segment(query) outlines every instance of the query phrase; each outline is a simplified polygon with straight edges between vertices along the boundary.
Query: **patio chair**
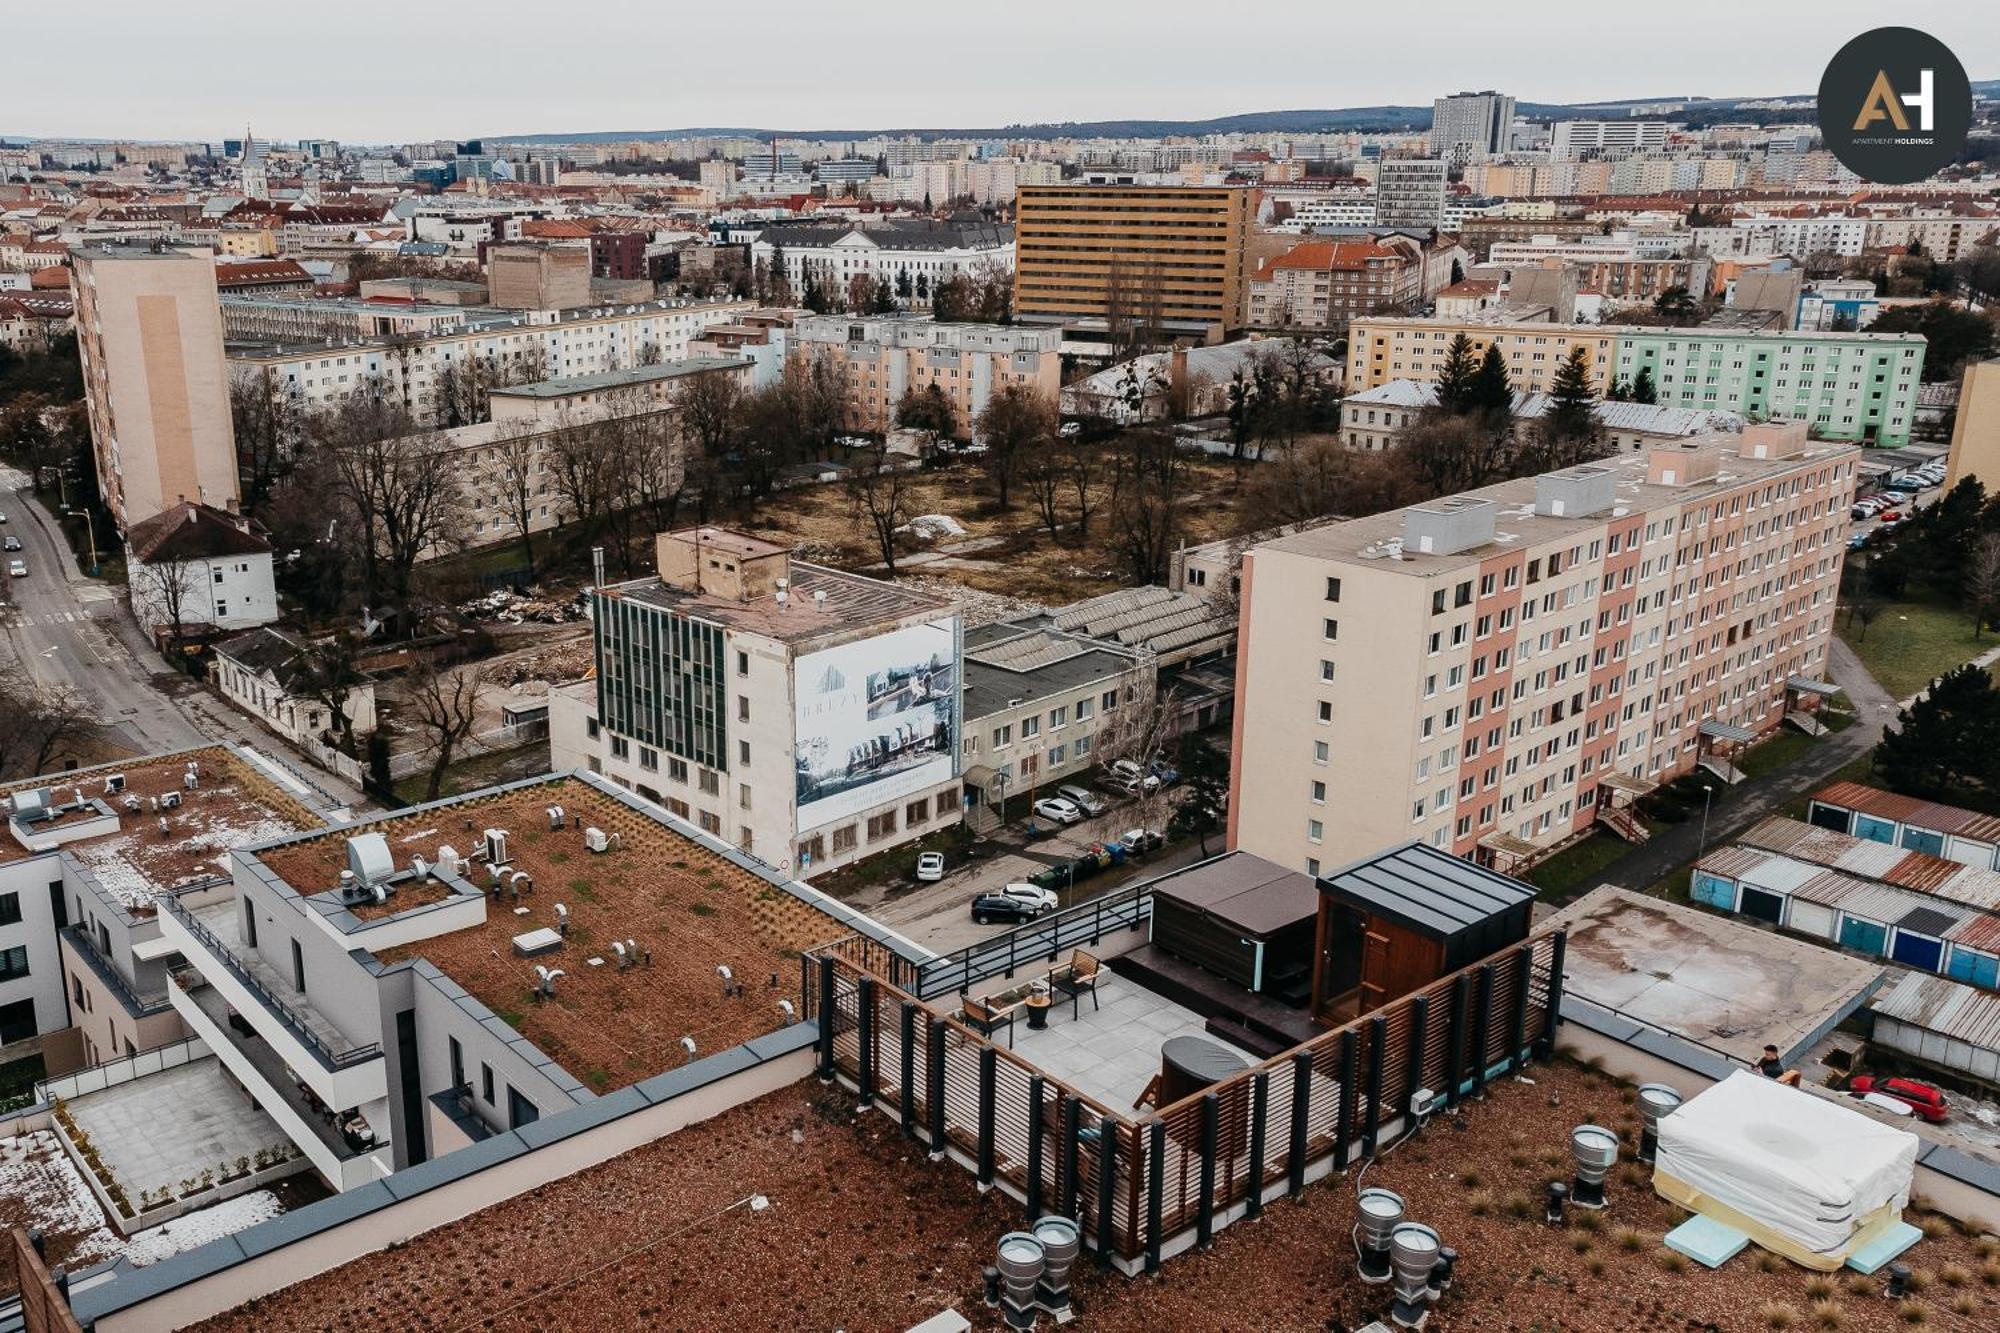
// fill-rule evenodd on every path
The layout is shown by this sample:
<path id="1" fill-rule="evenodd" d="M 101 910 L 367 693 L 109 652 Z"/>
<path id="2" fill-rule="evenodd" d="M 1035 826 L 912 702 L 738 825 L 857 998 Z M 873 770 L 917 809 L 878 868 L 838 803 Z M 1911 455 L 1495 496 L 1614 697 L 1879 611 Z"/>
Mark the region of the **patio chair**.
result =
<path id="1" fill-rule="evenodd" d="M 966 1025 L 990 1039 L 1002 1028 L 1006 1030 L 1010 1050 L 1014 1045 L 1014 1011 L 1010 1008 L 999 1008 L 968 998 L 962 1004 Z"/>
<path id="2" fill-rule="evenodd" d="M 1075 950 L 1068 965 L 1050 971 L 1049 984 L 1053 992 L 1068 996 L 1072 999 L 1073 1021 L 1080 1016 L 1080 997 L 1087 992 L 1092 999 L 1094 1012 L 1100 1008 L 1097 993 L 1097 985 L 1103 966 L 1100 960 L 1081 950 Z"/>

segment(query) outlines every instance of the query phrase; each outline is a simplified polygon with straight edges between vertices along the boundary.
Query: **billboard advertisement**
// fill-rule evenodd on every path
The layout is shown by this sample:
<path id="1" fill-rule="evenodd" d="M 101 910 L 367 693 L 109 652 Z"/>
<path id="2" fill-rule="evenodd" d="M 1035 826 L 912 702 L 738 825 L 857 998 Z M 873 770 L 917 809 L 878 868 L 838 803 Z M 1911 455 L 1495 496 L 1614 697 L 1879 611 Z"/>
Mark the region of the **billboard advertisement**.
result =
<path id="1" fill-rule="evenodd" d="M 802 656 L 796 664 L 795 745 L 797 827 L 812 828 L 948 781 L 956 770 L 957 621 L 945 618 Z"/>

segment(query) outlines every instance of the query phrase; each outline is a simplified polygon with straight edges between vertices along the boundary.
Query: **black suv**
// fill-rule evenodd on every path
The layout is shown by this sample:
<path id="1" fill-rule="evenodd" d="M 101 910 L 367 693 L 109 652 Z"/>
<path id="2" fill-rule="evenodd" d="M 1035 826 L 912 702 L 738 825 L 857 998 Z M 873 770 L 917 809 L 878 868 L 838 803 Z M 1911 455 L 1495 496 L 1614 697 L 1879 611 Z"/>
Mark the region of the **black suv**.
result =
<path id="1" fill-rule="evenodd" d="M 975 896 L 970 905 L 972 921 L 981 924 L 996 921 L 1025 922 L 1037 916 L 1035 910 L 1019 899 L 1005 894 L 988 893 Z"/>

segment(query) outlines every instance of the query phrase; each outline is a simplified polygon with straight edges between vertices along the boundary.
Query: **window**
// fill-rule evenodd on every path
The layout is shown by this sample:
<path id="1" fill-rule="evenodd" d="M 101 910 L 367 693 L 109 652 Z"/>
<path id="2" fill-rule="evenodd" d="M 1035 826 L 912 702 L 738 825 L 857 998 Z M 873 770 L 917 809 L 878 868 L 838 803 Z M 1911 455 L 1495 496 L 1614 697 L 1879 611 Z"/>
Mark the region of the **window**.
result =
<path id="1" fill-rule="evenodd" d="M 15 892 L 0 894 L 0 926 L 16 924 L 22 921 L 22 914 L 19 903 L 19 895 Z"/>
<path id="2" fill-rule="evenodd" d="M 749 672 L 749 656 L 747 652 L 739 650 L 736 655 L 737 661 L 737 675 L 742 676 L 747 676 Z"/>
<path id="3" fill-rule="evenodd" d="M 850 824 L 834 831 L 832 842 L 833 854 L 837 856 L 843 853 L 854 851 L 858 844 L 857 826 Z"/>
<path id="4" fill-rule="evenodd" d="M 1099 700 L 1101 711 L 1108 713 L 1117 707 L 1117 690 L 1104 691 Z"/>
<path id="5" fill-rule="evenodd" d="M 449 1037 L 448 1041 L 451 1081 L 454 1088 L 468 1086 L 465 1075 L 464 1057 L 461 1043 L 454 1037 Z"/>
<path id="6" fill-rule="evenodd" d="M 1330 723 L 1332 719 L 1332 702 L 1323 700 L 1318 702 L 1318 720 L 1322 723 Z"/>
<path id="7" fill-rule="evenodd" d="M 1337 603 L 1341 600 L 1341 581 L 1339 577 L 1329 576 L 1326 580 L 1326 588 L 1325 601 Z"/>
<path id="8" fill-rule="evenodd" d="M 1308 837 L 1311 842 L 1318 843 L 1323 840 L 1323 823 L 1318 820 L 1309 820 L 1308 825 Z"/>
<path id="9" fill-rule="evenodd" d="M 35 1037 L 38 1033 L 33 999 L 23 999 L 0 1007 L 0 1045 L 9 1044 Z"/>
<path id="10" fill-rule="evenodd" d="M 638 751 L 638 763 L 642 770 L 651 771 L 657 771 L 659 757 L 657 751 L 641 745 Z"/>
<path id="11" fill-rule="evenodd" d="M 911 826 L 929 822 L 929 807 L 930 803 L 928 798 L 923 798 L 911 802 L 906 805 L 904 816 L 905 826 Z"/>
<path id="12" fill-rule="evenodd" d="M 1068 706 L 1055 706 L 1049 715 L 1051 730 L 1061 729 L 1068 724 Z"/>
<path id="13" fill-rule="evenodd" d="M 539 1117 L 538 1109 L 533 1102 L 521 1095 L 518 1090 L 508 1087 L 508 1117 L 510 1130 L 535 1122 Z"/>
<path id="14" fill-rule="evenodd" d="M 291 954 L 294 985 L 295 990 L 303 993 L 306 989 L 306 984 L 302 949 L 297 940 L 291 940 Z"/>
<path id="15" fill-rule="evenodd" d="M 1023 719 L 1021 723 L 1021 735 L 1024 740 L 1038 736 L 1040 729 L 1041 718 L 1037 717 Z"/>
<path id="16" fill-rule="evenodd" d="M 26 945 L 0 950 L 0 981 L 14 980 L 30 975 Z"/>
<path id="17" fill-rule="evenodd" d="M 1323 622 L 1323 639 L 1330 642 L 1337 641 L 1339 628 L 1337 619 L 1331 618 L 1325 618 Z"/>
<path id="18" fill-rule="evenodd" d="M 1315 741 L 1314 746 L 1314 761 L 1319 764 L 1325 764 L 1329 762 L 1329 744 L 1324 741 Z"/>
<path id="19" fill-rule="evenodd" d="M 750 719 L 748 696 L 738 696 L 737 721 L 747 723 Z"/>
<path id="20" fill-rule="evenodd" d="M 897 827 L 895 812 L 891 811 L 869 817 L 867 821 L 867 839 L 872 843 L 893 835 Z"/>
<path id="21" fill-rule="evenodd" d="M 1326 784 L 1322 781 L 1312 781 L 1311 786 L 1311 800 L 1317 804 L 1323 804 L 1326 799 Z"/>

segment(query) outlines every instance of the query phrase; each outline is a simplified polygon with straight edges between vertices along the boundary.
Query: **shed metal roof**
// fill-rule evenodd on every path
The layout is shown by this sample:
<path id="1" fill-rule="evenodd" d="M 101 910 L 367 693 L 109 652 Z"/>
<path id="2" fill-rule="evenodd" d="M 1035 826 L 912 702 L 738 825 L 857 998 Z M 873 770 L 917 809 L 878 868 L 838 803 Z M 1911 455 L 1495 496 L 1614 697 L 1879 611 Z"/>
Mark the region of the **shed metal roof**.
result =
<path id="1" fill-rule="evenodd" d="M 2000 995 L 1918 972 L 1910 972 L 1877 993 L 1869 1003 L 1875 1013 L 1986 1049 L 2000 1048 Z"/>
<path id="2" fill-rule="evenodd" d="M 1913 908 L 1895 923 L 1900 931 L 1935 938 L 1943 938 L 1948 931 L 1964 919 L 1964 915 L 1926 905 Z"/>
<path id="3" fill-rule="evenodd" d="M 1957 807 L 1900 795 L 1855 782 L 1839 782 L 1815 793 L 1813 799 L 1819 803 L 1856 811 L 1978 841 L 2000 843 L 2000 817 Z"/>
<path id="4" fill-rule="evenodd" d="M 1384 914 L 1422 932 L 1440 937 L 1450 937 L 1535 898 L 1535 888 L 1421 843 L 1410 842 L 1343 867 L 1320 880 L 1320 890 L 1359 907 Z"/>

